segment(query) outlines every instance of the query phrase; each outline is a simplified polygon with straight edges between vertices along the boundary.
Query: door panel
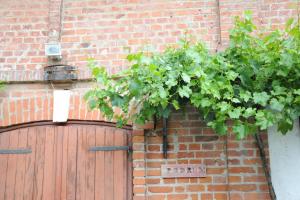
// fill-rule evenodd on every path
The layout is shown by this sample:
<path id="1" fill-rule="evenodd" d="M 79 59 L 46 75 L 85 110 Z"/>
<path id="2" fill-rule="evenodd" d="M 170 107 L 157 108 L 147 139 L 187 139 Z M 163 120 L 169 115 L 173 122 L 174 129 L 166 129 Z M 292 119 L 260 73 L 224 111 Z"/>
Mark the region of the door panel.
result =
<path id="1" fill-rule="evenodd" d="M 1 175 L 0 182 L 0 199 L 4 199 L 5 193 L 5 188 L 6 190 L 5 184 L 6 186 L 7 168 L 8 154 L 0 154 L 0 171 Z M 3 133 L 0 138 L 0 149 L 8 149 L 9 147 L 9 138 L 10 134 L 6 133 Z"/>
<path id="2" fill-rule="evenodd" d="M 25 182 L 25 178 L 26 162 L 26 158 L 30 156 L 30 154 L 23 156 L 25 155 L 19 155 L 18 153 L 17 158 L 17 162 L 16 167 L 17 165 L 16 174 L 15 189 L 14 194 L 15 200 L 23 200 Z M 28 143 L 28 129 L 20 129 L 19 134 L 18 150 L 19 149 L 27 149 Z"/>
<path id="3" fill-rule="evenodd" d="M 0 133 L 0 150 L 10 149 L 11 150 L 29 149 L 33 152 L 24 154 L 0 154 L 0 200 L 22 199 L 27 200 L 56 200 L 60 199 L 65 200 L 125 200 L 130 199 L 128 188 L 130 184 L 131 178 L 128 162 L 128 156 L 127 151 L 122 150 L 112 151 L 90 151 L 89 148 L 97 146 L 128 146 L 129 131 L 111 127 L 91 125 L 80 125 L 60 126 L 46 125 L 19 129 Z"/>

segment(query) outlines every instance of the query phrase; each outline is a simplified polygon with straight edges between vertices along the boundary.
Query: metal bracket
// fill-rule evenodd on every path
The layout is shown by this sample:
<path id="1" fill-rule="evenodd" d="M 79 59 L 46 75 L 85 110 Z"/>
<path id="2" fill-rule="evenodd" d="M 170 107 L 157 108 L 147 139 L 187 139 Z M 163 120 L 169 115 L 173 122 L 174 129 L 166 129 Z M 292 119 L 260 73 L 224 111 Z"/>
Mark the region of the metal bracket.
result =
<path id="1" fill-rule="evenodd" d="M 32 150 L 30 149 L 0 149 L 0 154 L 27 154 L 32 153 Z"/>
<path id="2" fill-rule="evenodd" d="M 132 149 L 128 146 L 93 146 L 95 147 L 91 147 L 90 146 L 89 151 L 95 151 L 93 152 L 98 151 L 117 151 L 124 150 L 130 152 L 131 150 Z"/>
<path id="3" fill-rule="evenodd" d="M 77 80 L 78 78 L 77 71 L 77 67 L 68 65 L 58 64 L 56 65 L 51 65 L 44 68 L 44 79 L 48 81 L 70 81 Z"/>

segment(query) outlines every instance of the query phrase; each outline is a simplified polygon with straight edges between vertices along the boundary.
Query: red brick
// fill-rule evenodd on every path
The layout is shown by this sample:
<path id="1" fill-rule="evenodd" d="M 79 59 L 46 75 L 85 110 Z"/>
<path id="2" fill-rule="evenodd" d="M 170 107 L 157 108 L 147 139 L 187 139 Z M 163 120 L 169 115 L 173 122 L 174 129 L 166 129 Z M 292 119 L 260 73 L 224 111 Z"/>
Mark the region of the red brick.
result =
<path id="1" fill-rule="evenodd" d="M 147 184 L 159 184 L 160 183 L 160 179 L 158 178 L 147 178 L 146 181 Z"/>
<path id="2" fill-rule="evenodd" d="M 145 183 L 145 178 L 136 178 L 134 179 L 133 180 L 133 184 L 136 185 L 144 185 Z"/>
<path id="3" fill-rule="evenodd" d="M 205 190 L 205 186 L 203 185 L 189 185 L 187 188 L 188 191 L 193 192 L 197 192 L 204 191 Z"/>
<path id="4" fill-rule="evenodd" d="M 208 194 L 201 194 L 201 200 L 212 200 L 213 198 L 213 194 L 206 193 Z"/>
<path id="5" fill-rule="evenodd" d="M 135 143 L 143 143 L 144 141 L 144 136 L 133 136 L 132 142 Z"/>
<path id="6" fill-rule="evenodd" d="M 228 194 L 226 193 L 216 193 L 215 195 L 214 193 L 215 200 L 227 200 L 228 198 Z"/>
<path id="7" fill-rule="evenodd" d="M 256 186 L 255 184 L 240 184 L 238 185 L 231 185 L 229 186 L 231 191 L 248 191 L 246 192 L 251 191 L 255 191 L 257 187 Z"/>
<path id="8" fill-rule="evenodd" d="M 244 178 L 244 182 L 266 182 L 266 177 L 262 175 L 263 176 L 247 176 L 249 177 L 245 176 Z"/>
<path id="9" fill-rule="evenodd" d="M 269 200 L 271 199 L 269 193 L 245 193 L 244 196 L 244 200 L 259 200 L 257 199 Z"/>
<path id="10" fill-rule="evenodd" d="M 208 185 L 208 191 L 227 191 L 228 190 L 228 186 L 223 184 L 221 185 L 213 184 L 215 185 Z"/>
<path id="11" fill-rule="evenodd" d="M 150 200 L 164 200 L 165 199 L 165 195 L 150 195 L 145 199 Z"/>
<path id="12" fill-rule="evenodd" d="M 148 188 L 149 192 L 156 193 L 169 193 L 173 191 L 173 187 L 161 186 L 149 186 Z"/>
<path id="13" fill-rule="evenodd" d="M 183 200 L 188 199 L 188 195 L 186 194 L 174 194 L 170 195 L 167 195 L 167 199 L 170 200 Z"/>
<path id="14" fill-rule="evenodd" d="M 133 192 L 136 194 L 143 193 L 145 193 L 145 187 L 141 186 L 142 187 L 136 186 L 133 188 Z"/>
<path id="15" fill-rule="evenodd" d="M 255 173 L 255 169 L 254 171 L 253 167 L 230 167 L 229 169 L 229 173 L 234 173 L 232 174 L 241 173 Z"/>

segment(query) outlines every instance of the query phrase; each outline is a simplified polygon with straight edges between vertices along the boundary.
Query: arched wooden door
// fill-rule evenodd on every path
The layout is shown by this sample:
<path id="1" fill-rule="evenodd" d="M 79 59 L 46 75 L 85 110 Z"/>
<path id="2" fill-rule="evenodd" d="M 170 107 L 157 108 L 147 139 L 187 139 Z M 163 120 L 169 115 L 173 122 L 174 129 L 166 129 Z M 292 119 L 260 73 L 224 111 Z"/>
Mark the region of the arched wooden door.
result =
<path id="1" fill-rule="evenodd" d="M 0 133 L 0 200 L 65 200 L 127 200 L 131 199 L 131 173 L 128 150 L 130 143 L 130 130 L 116 128 L 107 126 L 75 124 L 61 126 L 43 125 L 19 128 L 14 130 L 10 130 Z"/>

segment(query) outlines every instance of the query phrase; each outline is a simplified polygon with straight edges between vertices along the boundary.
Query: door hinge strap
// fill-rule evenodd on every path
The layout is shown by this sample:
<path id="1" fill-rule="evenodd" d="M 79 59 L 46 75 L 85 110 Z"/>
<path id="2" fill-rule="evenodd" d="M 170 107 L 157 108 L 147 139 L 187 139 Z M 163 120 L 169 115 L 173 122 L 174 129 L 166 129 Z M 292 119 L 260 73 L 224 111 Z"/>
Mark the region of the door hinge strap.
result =
<path id="1" fill-rule="evenodd" d="M 89 151 L 116 151 L 121 150 L 130 151 L 130 147 L 128 146 L 93 146 L 95 147 L 91 147 L 90 146 Z"/>
<path id="2" fill-rule="evenodd" d="M 0 154 L 27 154 L 32 153 L 32 150 L 30 149 L 0 149 Z"/>

